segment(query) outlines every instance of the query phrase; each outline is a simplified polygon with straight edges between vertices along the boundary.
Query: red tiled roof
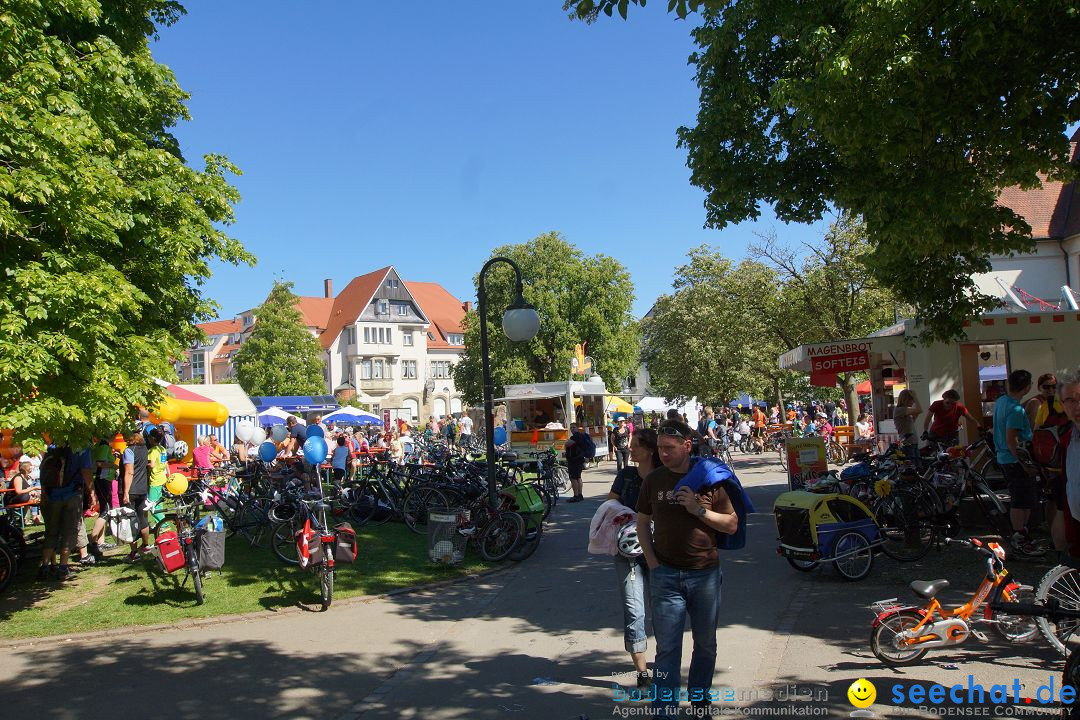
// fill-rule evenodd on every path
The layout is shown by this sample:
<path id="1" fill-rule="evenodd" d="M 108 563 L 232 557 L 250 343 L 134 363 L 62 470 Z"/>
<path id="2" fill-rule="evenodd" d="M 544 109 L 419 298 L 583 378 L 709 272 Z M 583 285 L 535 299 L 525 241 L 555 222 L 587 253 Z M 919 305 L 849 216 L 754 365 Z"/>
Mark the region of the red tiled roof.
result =
<path id="1" fill-rule="evenodd" d="M 324 349 L 329 349 L 344 327 L 356 320 L 370 301 L 392 267 L 388 266 L 367 274 L 354 278 L 334 300 L 325 325 L 325 329 L 320 336 L 320 341 Z"/>
<path id="2" fill-rule="evenodd" d="M 242 322 L 237 318 L 226 320 L 221 320 L 196 324 L 207 336 L 232 334 L 242 331 Z"/>
<path id="3" fill-rule="evenodd" d="M 1080 233 L 1080 194 L 1075 182 L 1049 181 L 1040 173 L 1041 187 L 1025 190 L 1015 186 L 1007 188 L 1000 193 L 998 202 L 1022 216 L 1032 228 L 1033 239 L 1066 238 Z M 1071 160 L 1075 163 L 1080 153 L 1078 149 L 1080 131 L 1071 138 Z"/>
<path id="4" fill-rule="evenodd" d="M 216 356 L 218 358 L 223 358 L 230 353 L 240 348 L 240 344 L 228 344 L 222 346 L 219 350 Z"/>
<path id="5" fill-rule="evenodd" d="M 322 329 L 326 327 L 335 302 L 333 298 L 301 296 L 295 305 L 303 317 L 303 321 L 306 326 Z"/>
<path id="6" fill-rule="evenodd" d="M 405 281 L 405 285 L 430 322 L 429 332 L 434 339 L 428 341 L 428 348 L 441 348 L 464 347 L 460 345 L 449 345 L 448 340 L 449 333 L 464 334 L 463 323 L 465 313 L 462 307 L 462 302 L 437 283 Z"/>

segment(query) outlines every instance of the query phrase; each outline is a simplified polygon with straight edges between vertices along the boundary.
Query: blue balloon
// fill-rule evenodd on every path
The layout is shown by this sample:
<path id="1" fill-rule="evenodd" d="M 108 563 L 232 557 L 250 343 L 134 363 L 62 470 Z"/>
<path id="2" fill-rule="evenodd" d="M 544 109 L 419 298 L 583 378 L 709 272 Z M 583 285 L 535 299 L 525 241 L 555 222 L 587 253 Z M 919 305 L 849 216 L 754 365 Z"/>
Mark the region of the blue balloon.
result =
<path id="1" fill-rule="evenodd" d="M 274 443 L 270 441 L 264 441 L 259 447 L 259 455 L 260 459 L 266 462 L 271 462 L 276 458 L 278 451 Z"/>
<path id="2" fill-rule="evenodd" d="M 500 445 L 504 444 L 507 440 L 507 434 L 505 428 L 500 426 L 494 429 L 494 442 L 496 445 Z"/>
<path id="3" fill-rule="evenodd" d="M 307 426 L 305 433 L 305 438 L 309 438 L 317 436 L 321 438 L 325 438 L 325 433 L 322 427 L 316 424 L 312 424 Z"/>
<path id="4" fill-rule="evenodd" d="M 327 454 L 327 445 L 323 437 L 319 436 L 312 436 L 307 438 L 303 446 L 303 451 L 305 459 L 313 465 L 320 464 L 325 461 Z"/>

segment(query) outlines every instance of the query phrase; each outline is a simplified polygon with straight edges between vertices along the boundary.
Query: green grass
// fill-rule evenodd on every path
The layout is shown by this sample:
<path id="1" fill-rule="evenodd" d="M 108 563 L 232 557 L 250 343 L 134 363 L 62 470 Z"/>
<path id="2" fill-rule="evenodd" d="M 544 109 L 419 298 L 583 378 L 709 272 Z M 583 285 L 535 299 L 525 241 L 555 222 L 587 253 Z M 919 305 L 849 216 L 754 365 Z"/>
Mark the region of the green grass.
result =
<path id="1" fill-rule="evenodd" d="M 165 575 L 151 557 L 130 565 L 126 560 L 127 547 L 109 552 L 103 564 L 74 572 L 67 582 L 34 580 L 38 559 L 28 561 L 0 601 L 0 638 L 28 638 L 130 626 L 164 624 L 192 618 L 203 618 L 303 606 L 318 608 L 320 596 L 316 575 L 282 563 L 266 548 L 253 548 L 240 536 L 227 540 L 224 568 L 204 580 L 205 605 L 196 606 L 190 580 L 180 588 L 185 572 Z M 456 568 L 433 564 L 428 560 L 426 535 L 415 534 L 402 525 L 391 523 L 375 528 L 362 528 L 357 532 L 358 562 L 336 567 L 334 600 L 386 591 L 460 576 L 490 568 L 471 546 L 464 562 Z"/>

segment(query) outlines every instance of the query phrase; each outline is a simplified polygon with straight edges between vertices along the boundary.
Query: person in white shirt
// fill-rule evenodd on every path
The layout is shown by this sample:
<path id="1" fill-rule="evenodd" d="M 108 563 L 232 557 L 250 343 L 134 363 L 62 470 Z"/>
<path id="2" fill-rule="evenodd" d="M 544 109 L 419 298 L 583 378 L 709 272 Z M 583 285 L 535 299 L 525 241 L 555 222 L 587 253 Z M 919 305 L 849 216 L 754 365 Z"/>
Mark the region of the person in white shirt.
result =
<path id="1" fill-rule="evenodd" d="M 458 421 L 459 432 L 458 439 L 458 445 L 463 447 L 468 445 L 471 438 L 473 427 L 473 422 L 470 416 L 463 413 Z"/>

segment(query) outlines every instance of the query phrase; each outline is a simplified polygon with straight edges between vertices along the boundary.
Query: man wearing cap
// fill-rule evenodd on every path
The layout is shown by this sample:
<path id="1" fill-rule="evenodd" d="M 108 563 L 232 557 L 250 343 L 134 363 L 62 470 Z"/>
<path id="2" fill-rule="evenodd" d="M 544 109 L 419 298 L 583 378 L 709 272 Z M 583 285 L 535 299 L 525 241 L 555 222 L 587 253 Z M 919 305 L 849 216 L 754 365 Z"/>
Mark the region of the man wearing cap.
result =
<path id="1" fill-rule="evenodd" d="M 722 574 L 719 563 L 717 533 L 734 534 L 738 529 L 738 517 L 726 491 L 721 486 L 695 492 L 686 487 L 674 490 L 690 470 L 692 432 L 687 424 L 669 419 L 658 428 L 658 449 L 662 465 L 645 477 L 639 492 L 636 510 L 639 539 L 651 576 L 652 617 L 656 642 L 654 711 L 663 716 L 677 716 L 684 626 L 688 618 L 694 644 L 687 685 L 688 696 L 695 710 L 707 707 L 715 669 Z"/>

